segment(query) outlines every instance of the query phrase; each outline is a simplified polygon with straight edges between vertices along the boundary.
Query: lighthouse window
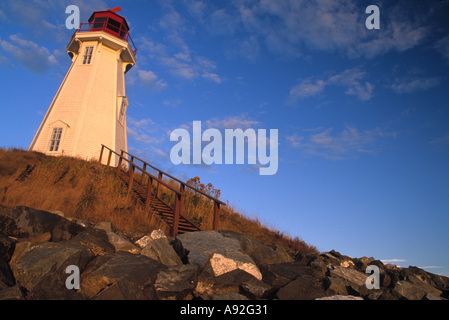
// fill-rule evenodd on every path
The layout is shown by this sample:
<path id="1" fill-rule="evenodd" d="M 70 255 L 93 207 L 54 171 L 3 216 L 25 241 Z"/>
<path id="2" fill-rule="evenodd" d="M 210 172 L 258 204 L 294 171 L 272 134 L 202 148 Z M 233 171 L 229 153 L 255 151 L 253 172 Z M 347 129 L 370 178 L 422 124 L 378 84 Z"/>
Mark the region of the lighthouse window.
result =
<path id="1" fill-rule="evenodd" d="M 126 110 L 126 103 L 123 99 L 122 103 L 119 117 L 119 122 L 123 127 L 124 123 Z"/>
<path id="2" fill-rule="evenodd" d="M 83 60 L 83 64 L 90 64 L 91 62 L 93 50 L 93 47 L 86 47 L 85 50 L 85 52 Z"/>
<path id="3" fill-rule="evenodd" d="M 109 18 L 108 23 L 108 29 L 109 29 L 118 34 L 121 26 L 121 23 L 113 19 Z"/>
<path id="4" fill-rule="evenodd" d="M 105 22 L 107 21 L 107 17 L 96 17 L 94 21 L 93 28 L 96 29 L 100 29 L 104 28 Z"/>
<path id="5" fill-rule="evenodd" d="M 50 142 L 50 146 L 49 151 L 52 152 L 57 152 L 59 149 L 62 133 L 63 128 L 53 128 L 53 129 Z"/>

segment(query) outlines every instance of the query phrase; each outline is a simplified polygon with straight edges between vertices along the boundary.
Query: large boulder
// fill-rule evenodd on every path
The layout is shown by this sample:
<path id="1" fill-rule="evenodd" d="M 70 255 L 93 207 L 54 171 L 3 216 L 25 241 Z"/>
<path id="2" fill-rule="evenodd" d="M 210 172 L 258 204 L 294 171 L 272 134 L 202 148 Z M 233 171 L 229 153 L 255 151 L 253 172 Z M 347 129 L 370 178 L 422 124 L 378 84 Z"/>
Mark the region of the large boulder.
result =
<path id="1" fill-rule="evenodd" d="M 302 265 L 300 262 L 292 262 L 290 263 L 284 263 L 265 265 L 260 266 L 260 270 L 263 276 L 263 281 L 268 284 L 274 289 L 276 290 L 280 288 L 299 277 L 299 276 L 310 275 L 314 276 L 321 281 L 324 276 L 318 273 L 311 267 Z"/>
<path id="2" fill-rule="evenodd" d="M 158 272 L 167 268 L 163 264 L 142 255 L 137 255 L 124 251 L 119 251 L 114 253 L 102 255 L 97 257 L 89 264 L 81 275 L 81 283 L 80 293 L 85 295 L 88 299 L 107 300 L 134 300 L 153 299 L 155 295 L 153 287 Z"/>
<path id="3" fill-rule="evenodd" d="M 361 272 L 354 269 L 337 266 L 335 268 L 329 271 L 329 277 L 330 281 L 333 286 L 332 290 L 337 293 L 345 293 L 344 288 L 351 295 L 361 296 L 370 293 L 370 292 L 366 286 L 366 281 L 369 275 Z M 338 286 L 342 287 L 339 289 L 335 288 Z"/>
<path id="4" fill-rule="evenodd" d="M 0 257 L 0 291 L 14 285 L 15 284 L 15 280 L 8 264 L 4 259 Z"/>
<path id="5" fill-rule="evenodd" d="M 168 239 L 165 235 L 161 230 L 155 230 L 148 236 L 146 236 L 139 240 L 136 244 L 143 247 L 141 254 L 160 262 L 168 266 L 179 265 L 183 264 L 180 258 L 170 243 Z"/>
<path id="6" fill-rule="evenodd" d="M 441 297 L 442 291 L 425 282 L 421 280 L 416 278 L 412 278 L 411 281 L 402 280 L 397 282 L 394 287 L 394 290 L 401 295 L 409 300 L 421 300 L 427 296 L 427 294 L 432 294 L 430 295 L 437 297 Z"/>
<path id="7" fill-rule="evenodd" d="M 179 235 L 177 238 L 178 243 L 175 247 L 180 255 L 186 252 L 189 263 L 194 263 L 204 267 L 210 268 L 212 272 L 215 276 L 237 269 L 241 269 L 251 274 L 259 280 L 262 278 L 260 271 L 252 258 L 240 250 L 240 243 L 238 239 L 231 237 L 226 237 L 216 231 L 198 231 Z"/>
<path id="8" fill-rule="evenodd" d="M 136 246 L 126 239 L 111 231 L 110 230 L 107 234 L 110 243 L 114 246 L 116 251 L 124 251 L 129 252 L 135 254 L 139 254 L 142 250 Z"/>
<path id="9" fill-rule="evenodd" d="M 79 244 L 85 247 L 91 251 L 93 255 L 97 256 L 115 252 L 116 250 L 115 246 L 110 242 L 107 234 L 104 230 L 100 229 L 96 229 L 91 227 L 88 227 L 83 231 L 77 234 L 70 242 Z"/>
<path id="10" fill-rule="evenodd" d="M 66 272 L 66 268 L 71 265 L 77 266 L 81 272 L 94 255 L 90 250 L 83 246 L 75 243 L 59 243 L 47 242 L 47 243 L 29 246 L 21 256 L 16 259 L 12 259 L 11 268 L 17 284 L 26 289 L 28 293 L 27 299 L 78 299 L 83 297 L 77 295 L 73 290 L 68 290 L 66 286 L 66 280 L 68 276 Z"/>
<path id="11" fill-rule="evenodd" d="M 69 240 L 84 229 L 82 225 L 71 221 L 59 215 L 22 206 L 12 208 L 0 207 L 0 228 L 6 235 L 18 238 L 33 238 L 43 234 L 50 233 L 53 242 L 60 241 L 65 241 Z"/>
<path id="12" fill-rule="evenodd" d="M 254 261 L 258 266 L 268 264 L 276 264 L 289 262 L 293 262 L 294 260 L 283 248 L 273 243 L 272 244 L 268 244 L 257 241 L 254 236 L 242 234 L 237 233 L 229 231 L 219 231 L 224 235 L 229 237 L 233 237 L 239 240 L 240 246 L 241 251 L 249 255 Z"/>
<path id="13" fill-rule="evenodd" d="M 312 300 L 317 298 L 327 296 L 323 286 L 322 282 L 317 280 L 314 276 L 310 275 L 304 275 L 300 276 L 286 285 L 279 289 L 277 293 L 277 297 L 281 300 Z"/>
<path id="14" fill-rule="evenodd" d="M 16 241 L 11 238 L 4 233 L 0 230 L 0 258 L 2 258 L 6 261 L 8 262 L 11 258 L 14 252 Z"/>
<path id="15" fill-rule="evenodd" d="M 162 299 L 175 300 L 192 299 L 193 297 L 192 293 L 197 284 L 197 281 L 199 266 L 195 264 L 190 264 L 186 265 L 176 265 L 170 266 L 166 269 L 159 272 L 156 279 L 154 287 L 155 287 L 157 298 Z"/>

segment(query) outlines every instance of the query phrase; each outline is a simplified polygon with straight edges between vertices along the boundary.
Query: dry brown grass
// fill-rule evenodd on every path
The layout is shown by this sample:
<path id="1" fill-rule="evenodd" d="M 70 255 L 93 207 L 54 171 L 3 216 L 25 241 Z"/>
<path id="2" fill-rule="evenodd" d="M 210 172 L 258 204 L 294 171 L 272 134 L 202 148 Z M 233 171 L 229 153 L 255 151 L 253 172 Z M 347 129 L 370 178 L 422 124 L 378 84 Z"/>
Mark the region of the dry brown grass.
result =
<path id="1" fill-rule="evenodd" d="M 64 212 L 66 216 L 95 222 L 110 221 L 119 229 L 130 232 L 147 233 L 155 229 L 162 229 L 168 233 L 169 229 L 158 217 L 148 212 L 132 197 L 127 194 L 127 189 L 116 176 L 115 170 L 101 165 L 96 161 L 88 161 L 67 157 L 52 157 L 39 153 L 13 149 L 0 149 L 0 204 L 7 206 L 27 206 L 42 210 L 56 210 Z M 266 226 L 256 218 L 250 218 L 229 204 L 220 209 L 220 229 L 230 230 L 255 236 L 259 241 L 272 242 L 279 244 L 291 251 L 316 251 L 315 247 L 307 244 L 299 238 L 293 238 L 271 227 Z M 187 191 L 184 207 L 184 215 L 203 230 L 212 230 L 213 203 L 205 198 Z M 170 204 L 174 201 L 170 191 L 162 186 L 161 193 L 161 198 Z M 31 175 L 24 177 L 24 171 L 31 166 L 35 166 Z"/>

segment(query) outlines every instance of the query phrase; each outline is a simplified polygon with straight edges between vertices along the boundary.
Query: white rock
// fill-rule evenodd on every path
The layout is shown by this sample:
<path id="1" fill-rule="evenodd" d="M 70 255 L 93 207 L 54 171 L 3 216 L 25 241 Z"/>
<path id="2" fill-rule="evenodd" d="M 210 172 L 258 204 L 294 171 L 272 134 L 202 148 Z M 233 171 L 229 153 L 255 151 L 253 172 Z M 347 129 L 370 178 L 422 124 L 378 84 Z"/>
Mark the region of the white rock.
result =
<path id="1" fill-rule="evenodd" d="M 108 238 L 110 243 L 115 247 L 116 251 L 126 251 L 134 254 L 138 254 L 142 251 L 140 249 L 127 240 L 121 237 L 115 233 L 113 232 L 107 232 Z"/>
<path id="2" fill-rule="evenodd" d="M 240 269 L 252 275 L 259 280 L 262 280 L 262 275 L 260 271 L 253 261 L 247 256 L 243 254 L 238 255 L 240 254 L 236 253 L 232 254 L 232 257 L 227 257 L 224 255 L 215 252 L 209 261 L 214 275 L 216 277 L 231 271 L 238 269 Z"/>

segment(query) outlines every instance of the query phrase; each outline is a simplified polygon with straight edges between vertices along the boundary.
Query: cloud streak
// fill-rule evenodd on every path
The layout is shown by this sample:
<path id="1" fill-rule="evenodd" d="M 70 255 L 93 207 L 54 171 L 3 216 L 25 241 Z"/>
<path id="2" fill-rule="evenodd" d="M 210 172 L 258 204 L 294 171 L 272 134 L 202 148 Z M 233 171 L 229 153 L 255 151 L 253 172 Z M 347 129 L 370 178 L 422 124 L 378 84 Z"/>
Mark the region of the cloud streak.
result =
<path id="1" fill-rule="evenodd" d="M 42 74 L 46 72 L 51 67 L 58 64 L 55 57 L 47 48 L 40 46 L 35 42 L 23 39 L 20 34 L 9 35 L 8 41 L 0 39 L 0 47 L 3 51 L 11 56 L 11 59 L 18 63 L 27 69 L 35 73 Z"/>
<path id="2" fill-rule="evenodd" d="M 364 79 L 367 77 L 367 73 L 363 71 L 359 68 L 355 67 L 356 68 L 347 69 L 340 73 L 329 76 L 323 79 L 315 79 L 313 78 L 301 79 L 298 84 L 292 87 L 289 93 L 287 103 L 295 103 L 298 99 L 316 96 L 324 91 L 326 87 L 333 86 L 343 87 L 345 90 L 345 94 L 355 96 L 363 102 L 372 98 L 375 86 L 370 82 Z"/>
<path id="3" fill-rule="evenodd" d="M 317 156 L 333 160 L 343 160 L 355 157 L 359 154 L 375 154 L 376 142 L 381 138 L 394 137 L 395 133 L 390 133 L 378 127 L 371 130 L 360 130 L 353 126 L 346 126 L 346 128 L 340 132 L 335 133 L 333 128 L 325 128 L 321 127 L 311 130 L 303 130 L 304 134 L 294 133 L 285 137 L 291 147 L 302 150 L 307 155 Z"/>

